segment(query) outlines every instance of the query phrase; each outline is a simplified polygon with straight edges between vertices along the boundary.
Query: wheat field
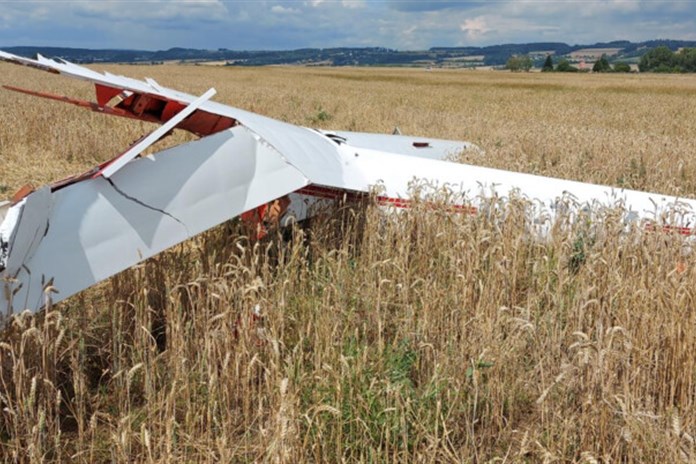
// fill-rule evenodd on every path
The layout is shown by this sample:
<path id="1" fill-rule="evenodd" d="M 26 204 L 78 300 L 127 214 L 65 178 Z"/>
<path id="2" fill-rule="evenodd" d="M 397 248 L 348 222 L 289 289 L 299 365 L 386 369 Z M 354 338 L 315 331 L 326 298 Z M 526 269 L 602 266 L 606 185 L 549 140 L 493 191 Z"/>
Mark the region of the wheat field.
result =
<path id="1" fill-rule="evenodd" d="M 696 460 L 696 270 L 681 237 L 629 231 L 610 213 L 591 225 L 559 221 L 548 240 L 530 238 L 526 198 L 493 199 L 497 213 L 486 217 L 452 215 L 446 207 L 420 205 L 394 216 L 371 205 L 346 205 L 304 227 L 253 243 L 236 221 L 226 224 L 37 315 L 21 315 L 0 336 L 0 453 L 6 462 L 594 462 L 692 462 Z M 321 128 L 390 133 L 397 125 L 404 134 L 473 141 L 482 149 L 461 154 L 462 162 L 696 198 L 696 118 L 696 80 L 691 76 L 518 74 L 475 71 L 275 67 L 252 69 L 165 65 L 97 67 L 133 77 L 153 77 L 163 85 L 198 94 L 213 86 L 219 91 L 215 100 L 294 123 Z M 2 90 L 0 96 L 0 197 L 9 197 L 25 183 L 37 186 L 86 169 L 117 154 L 152 127 L 145 123 L 116 119 Z M 90 85 L 2 63 L 0 83 L 91 99 Z M 179 143 L 191 136 L 176 134 L 165 143 Z"/>

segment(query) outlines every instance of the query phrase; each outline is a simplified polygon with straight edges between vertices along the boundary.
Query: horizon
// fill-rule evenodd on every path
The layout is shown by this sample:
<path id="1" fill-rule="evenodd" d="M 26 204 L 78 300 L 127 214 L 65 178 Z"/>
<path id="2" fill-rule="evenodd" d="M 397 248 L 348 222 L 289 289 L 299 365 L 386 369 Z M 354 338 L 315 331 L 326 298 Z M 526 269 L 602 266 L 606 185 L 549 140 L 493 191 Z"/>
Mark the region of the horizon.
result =
<path id="1" fill-rule="evenodd" d="M 426 51 L 433 49 L 482 48 L 504 46 L 514 46 L 544 44 L 562 44 L 572 47 L 596 47 L 600 45 L 612 45 L 621 42 L 628 42 L 634 44 L 645 42 L 692 42 L 696 43 L 696 40 L 679 39 L 669 38 L 651 38 L 641 41 L 632 41 L 625 39 L 620 39 L 609 41 L 597 41 L 585 43 L 570 43 L 555 41 L 533 42 L 518 42 L 498 43 L 487 45 L 478 46 L 468 45 L 459 46 L 445 45 L 435 45 L 426 49 L 402 49 L 382 46 L 378 45 L 372 46 L 357 46 L 345 45 L 330 47 L 310 47 L 288 48 L 266 49 L 237 49 L 222 47 L 198 48 L 190 47 L 174 46 L 164 49 L 130 48 L 114 47 L 104 48 L 56 46 L 57 45 L 46 45 L 24 44 L 7 46 L 0 44 L 0 50 L 19 48 L 69 49 L 74 50 L 105 51 L 116 51 L 147 52 L 152 53 L 177 49 L 192 50 L 211 51 L 226 50 L 238 52 L 290 52 L 305 49 L 314 49 L 318 50 L 327 49 L 371 49 L 382 48 L 401 52 L 416 51 Z"/>

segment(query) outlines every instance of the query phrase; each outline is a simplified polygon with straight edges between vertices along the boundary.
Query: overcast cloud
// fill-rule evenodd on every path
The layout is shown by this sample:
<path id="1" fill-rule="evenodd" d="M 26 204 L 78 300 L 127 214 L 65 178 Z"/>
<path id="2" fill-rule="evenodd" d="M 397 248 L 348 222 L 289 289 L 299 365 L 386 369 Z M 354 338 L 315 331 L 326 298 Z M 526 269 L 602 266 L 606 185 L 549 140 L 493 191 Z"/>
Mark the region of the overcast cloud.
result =
<path id="1" fill-rule="evenodd" d="M 573 44 L 626 39 L 636 41 L 660 38 L 696 40 L 696 0 L 604 0 L 598 1 L 498 0 L 480 1 L 436 0 L 432 1 L 386 0 L 139 0 L 65 1 L 0 0 L 0 46 L 31 45 L 100 48 L 165 49 L 173 47 L 246 49 L 287 49 L 307 47 L 366 46 L 382 46 L 399 49 L 423 49 L 435 46 L 457 46 L 549 41 Z"/>

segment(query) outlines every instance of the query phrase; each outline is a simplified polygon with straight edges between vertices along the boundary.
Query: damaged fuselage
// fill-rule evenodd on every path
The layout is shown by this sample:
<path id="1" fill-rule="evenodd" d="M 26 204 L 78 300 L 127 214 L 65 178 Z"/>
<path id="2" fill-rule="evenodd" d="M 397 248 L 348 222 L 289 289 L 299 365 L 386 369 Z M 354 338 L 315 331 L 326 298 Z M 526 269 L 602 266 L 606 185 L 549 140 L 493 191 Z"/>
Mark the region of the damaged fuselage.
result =
<path id="1" fill-rule="evenodd" d="M 570 194 L 579 204 L 613 206 L 622 205 L 628 219 L 662 224 L 691 235 L 696 201 L 455 163 L 445 159 L 471 147 L 469 143 L 401 136 L 322 131 L 296 126 L 210 101 L 214 93 L 213 89 L 198 98 L 163 87 L 151 80 L 142 81 L 97 72 L 62 61 L 23 58 L 0 52 L 3 60 L 92 82 L 96 89 L 96 102 L 88 102 L 14 88 L 10 89 L 74 104 L 100 113 L 155 122 L 162 125 L 114 158 L 89 171 L 35 190 L 26 191 L 0 207 L 0 310 L 5 314 L 40 309 L 49 297 L 55 303 L 216 225 L 283 198 L 282 213 L 300 220 L 308 214 L 307 203 L 345 195 L 365 195 L 379 184 L 378 202 L 395 208 L 409 207 L 412 181 L 417 178 L 464 193 L 460 207 L 473 214 L 477 211 L 476 199 L 494 194 L 504 196 L 515 190 L 534 200 L 540 209 L 553 212 L 560 198 Z M 142 152 L 174 129 L 184 129 L 201 138 L 145 157 Z"/>

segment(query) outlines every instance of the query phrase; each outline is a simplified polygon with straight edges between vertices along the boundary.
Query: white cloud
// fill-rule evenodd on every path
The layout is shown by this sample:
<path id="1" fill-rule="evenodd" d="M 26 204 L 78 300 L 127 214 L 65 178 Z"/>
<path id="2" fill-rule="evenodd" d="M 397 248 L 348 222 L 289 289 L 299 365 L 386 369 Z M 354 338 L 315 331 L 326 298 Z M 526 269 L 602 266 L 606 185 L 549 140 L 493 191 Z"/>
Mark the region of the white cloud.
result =
<path id="1" fill-rule="evenodd" d="M 281 5 L 275 5 L 271 8 L 271 12 L 278 14 L 295 14 L 299 12 L 299 11 L 293 8 L 289 7 L 285 7 Z"/>
<path id="2" fill-rule="evenodd" d="M 391 0 L 388 2 L 391 9 L 407 12 L 423 12 L 447 10 L 465 10 L 476 9 L 484 2 L 476 0 L 439 0 L 435 1 L 429 0 L 424 1 L 416 0 Z M 495 3 L 499 2 L 491 2 Z"/>
<path id="3" fill-rule="evenodd" d="M 473 40 L 477 40 L 488 33 L 492 30 L 488 25 L 487 20 L 483 17 L 478 17 L 471 19 L 467 19 L 460 25 L 460 29 L 464 32 L 468 38 Z"/>
<path id="4" fill-rule="evenodd" d="M 640 0 L 611 0 L 609 3 L 614 10 L 626 12 L 634 12 L 639 10 L 641 5 L 640 4 Z"/>
<path id="5" fill-rule="evenodd" d="M 361 8 L 365 8 L 366 6 L 366 1 L 364 0 L 342 0 L 341 3 L 343 7 L 353 9 Z"/>
<path id="6" fill-rule="evenodd" d="M 318 7 L 324 5 L 328 6 L 333 5 L 340 5 L 345 8 L 354 9 L 363 8 L 367 6 L 366 0 L 310 0 L 303 3 L 313 7 Z"/>

